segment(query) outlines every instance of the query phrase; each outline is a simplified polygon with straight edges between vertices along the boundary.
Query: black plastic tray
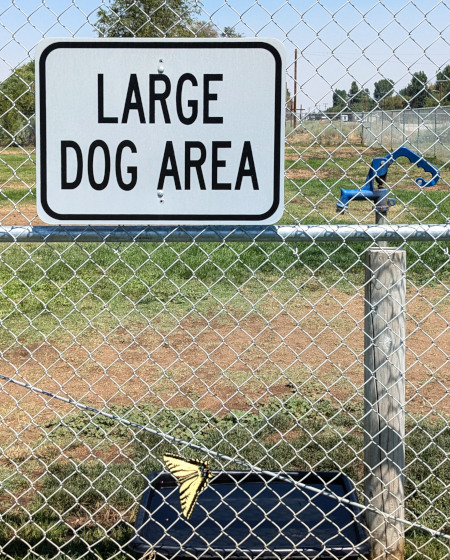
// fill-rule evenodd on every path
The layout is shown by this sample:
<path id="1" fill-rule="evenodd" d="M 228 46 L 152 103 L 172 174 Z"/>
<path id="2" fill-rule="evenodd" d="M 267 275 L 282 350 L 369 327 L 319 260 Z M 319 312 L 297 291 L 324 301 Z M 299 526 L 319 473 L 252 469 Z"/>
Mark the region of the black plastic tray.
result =
<path id="1" fill-rule="evenodd" d="M 133 551 L 143 554 L 149 549 L 168 557 L 192 555 L 206 557 L 247 557 L 272 558 L 276 556 L 299 558 L 356 558 L 369 554 L 370 548 L 367 532 L 361 522 L 361 511 L 339 503 L 333 498 L 302 489 L 267 474 L 262 475 L 241 471 L 229 471 L 217 473 L 200 496 L 189 521 L 180 512 L 178 486 L 173 476 L 163 471 L 150 473 L 148 490 L 144 494 L 136 523 L 136 535 L 130 545 Z M 335 494 L 356 502 L 357 498 L 353 483 L 343 473 L 327 472 L 288 472 L 292 478 L 318 489 L 325 488 Z"/>

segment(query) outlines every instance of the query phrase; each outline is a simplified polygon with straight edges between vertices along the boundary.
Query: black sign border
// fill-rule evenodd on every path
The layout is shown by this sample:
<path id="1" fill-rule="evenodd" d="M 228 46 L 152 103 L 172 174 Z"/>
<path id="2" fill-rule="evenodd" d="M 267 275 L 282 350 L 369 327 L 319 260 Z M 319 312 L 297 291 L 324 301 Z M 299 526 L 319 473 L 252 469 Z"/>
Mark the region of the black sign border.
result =
<path id="1" fill-rule="evenodd" d="M 280 202 L 281 186 L 280 169 L 281 147 L 282 74 L 282 58 L 279 52 L 272 44 L 262 41 L 204 41 L 200 40 L 184 41 L 173 41 L 167 39 L 163 41 L 141 41 L 137 40 L 129 41 L 124 40 L 116 41 L 112 40 L 102 41 L 58 41 L 51 44 L 42 51 L 39 58 L 39 127 L 40 135 L 39 146 L 40 178 L 39 193 L 41 206 L 47 215 L 61 222 L 81 222 L 85 223 L 90 220 L 97 222 L 120 224 L 120 220 L 136 223 L 163 223 L 180 221 L 207 224 L 251 222 L 257 223 L 268 219 L 277 212 Z M 207 48 L 218 49 L 253 49 L 257 48 L 269 51 L 275 59 L 274 158 L 274 180 L 273 203 L 270 209 L 259 215 L 235 214 L 231 215 L 213 214 L 102 214 L 61 214 L 51 209 L 47 197 L 47 175 L 46 82 L 46 59 L 55 50 L 61 48 L 112 48 L 131 48 L 147 48 L 156 49 L 160 48 L 191 49 Z"/>

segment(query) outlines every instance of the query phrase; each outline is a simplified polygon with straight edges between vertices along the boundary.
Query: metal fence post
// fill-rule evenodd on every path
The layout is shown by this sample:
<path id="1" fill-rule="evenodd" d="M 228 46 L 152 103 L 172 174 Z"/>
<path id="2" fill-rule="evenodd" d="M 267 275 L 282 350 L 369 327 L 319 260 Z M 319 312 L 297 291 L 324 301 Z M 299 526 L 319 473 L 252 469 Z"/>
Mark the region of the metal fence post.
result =
<path id="1" fill-rule="evenodd" d="M 372 541 L 372 551 L 371 560 L 404 560 L 404 529 L 402 524 L 385 518 L 382 513 L 403 518 L 404 514 L 405 420 L 405 345 L 406 251 L 393 248 L 378 248 L 370 248 L 366 254 L 365 303 L 365 378 L 364 391 L 365 413 L 364 417 L 365 431 L 364 459 L 365 465 L 365 489 L 366 503 L 378 509 L 379 513 L 367 511 L 366 518 Z"/>

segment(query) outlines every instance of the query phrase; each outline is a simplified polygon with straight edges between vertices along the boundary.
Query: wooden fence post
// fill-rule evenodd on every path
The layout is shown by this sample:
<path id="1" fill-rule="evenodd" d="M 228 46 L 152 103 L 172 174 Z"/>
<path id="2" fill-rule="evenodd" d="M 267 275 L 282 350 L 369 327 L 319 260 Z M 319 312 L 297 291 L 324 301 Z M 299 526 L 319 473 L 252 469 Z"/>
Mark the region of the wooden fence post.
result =
<path id="1" fill-rule="evenodd" d="M 405 430 L 405 322 L 406 280 L 406 251 L 394 248 L 370 248 L 366 254 L 365 295 L 365 378 L 364 391 L 365 413 L 364 417 L 365 439 L 364 453 L 365 469 L 365 489 L 366 503 L 389 515 L 404 518 L 404 478 L 405 456 L 404 446 Z M 404 560 L 404 528 L 402 524 L 385 518 L 382 514 L 366 511 L 366 518 L 372 541 L 371 560 Z"/>

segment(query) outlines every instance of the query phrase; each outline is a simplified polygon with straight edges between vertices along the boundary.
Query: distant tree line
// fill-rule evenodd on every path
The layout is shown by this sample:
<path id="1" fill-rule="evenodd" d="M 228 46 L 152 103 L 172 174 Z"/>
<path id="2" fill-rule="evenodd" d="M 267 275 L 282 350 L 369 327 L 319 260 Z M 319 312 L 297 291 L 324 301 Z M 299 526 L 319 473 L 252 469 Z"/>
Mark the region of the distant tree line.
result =
<path id="1" fill-rule="evenodd" d="M 374 84 L 372 96 L 367 88 L 363 88 L 353 81 L 348 92 L 342 89 L 336 89 L 333 93 L 333 106 L 327 111 L 336 112 L 348 110 L 356 112 L 366 112 L 376 108 L 388 110 L 402 109 L 406 107 L 418 108 L 423 107 L 433 107 L 439 105 L 450 105 L 450 65 L 447 65 L 443 70 L 437 73 L 435 83 L 428 85 L 428 77 L 424 71 L 419 71 L 412 74 L 411 81 L 407 86 L 396 93 L 394 87 L 394 80 L 387 78 L 381 79 Z"/>
<path id="2" fill-rule="evenodd" d="M 227 27 L 221 32 L 209 21 L 200 20 L 201 13 L 196 0 L 167 0 L 163 3 L 158 0 L 109 0 L 108 4 L 103 5 L 98 11 L 95 26 L 100 37 L 240 37 L 232 27 Z M 358 112 L 369 111 L 377 107 L 384 110 L 399 109 L 406 107 L 431 107 L 441 104 L 450 105 L 450 64 L 441 71 L 437 74 L 435 83 L 430 86 L 425 72 L 421 71 L 414 73 L 409 84 L 396 94 L 393 80 L 386 78 L 375 83 L 373 94 L 353 81 L 348 92 L 342 89 L 336 89 L 333 93 L 333 106 L 328 110 L 336 112 L 348 110 Z M 34 60 L 15 69 L 14 73 L 0 84 L 0 144 L 4 145 L 12 142 L 23 145 L 31 145 L 35 143 L 35 89 Z"/>
<path id="3" fill-rule="evenodd" d="M 6 145 L 12 142 L 23 145 L 31 145 L 35 144 L 35 124 L 34 120 L 35 106 L 35 89 L 34 60 L 17 68 L 12 75 L 3 81 L 0 85 L 0 144 Z"/>
<path id="4" fill-rule="evenodd" d="M 220 32 L 212 22 L 199 20 L 200 12 L 197 1 L 191 0 L 167 0 L 163 3 L 158 0 L 109 0 L 108 4 L 101 7 L 98 11 L 95 26 L 99 37 L 240 37 L 233 27 L 226 27 Z M 35 145 L 35 62 L 31 61 L 15 69 L 13 73 L 0 84 L 0 145 L 6 145 L 13 143 L 20 145 Z"/>

